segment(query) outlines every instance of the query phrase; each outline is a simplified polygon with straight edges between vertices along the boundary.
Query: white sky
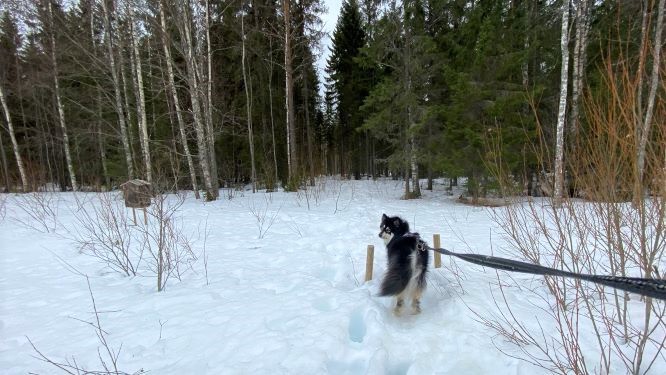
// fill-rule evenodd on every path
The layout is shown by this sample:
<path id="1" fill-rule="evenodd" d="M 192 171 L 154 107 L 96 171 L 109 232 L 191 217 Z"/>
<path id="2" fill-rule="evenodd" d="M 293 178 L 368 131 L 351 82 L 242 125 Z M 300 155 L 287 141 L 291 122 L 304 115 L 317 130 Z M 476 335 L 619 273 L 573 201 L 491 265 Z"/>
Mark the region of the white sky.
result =
<path id="1" fill-rule="evenodd" d="M 325 77 L 324 69 L 326 65 L 326 61 L 330 53 L 329 49 L 330 45 L 330 37 L 336 25 L 341 6 L 342 0 L 324 0 L 324 3 L 327 8 L 327 13 L 322 15 L 323 29 L 328 35 L 322 40 L 322 53 L 318 61 L 319 76 L 322 84 L 320 86 L 320 91 L 323 92 L 323 85 Z"/>

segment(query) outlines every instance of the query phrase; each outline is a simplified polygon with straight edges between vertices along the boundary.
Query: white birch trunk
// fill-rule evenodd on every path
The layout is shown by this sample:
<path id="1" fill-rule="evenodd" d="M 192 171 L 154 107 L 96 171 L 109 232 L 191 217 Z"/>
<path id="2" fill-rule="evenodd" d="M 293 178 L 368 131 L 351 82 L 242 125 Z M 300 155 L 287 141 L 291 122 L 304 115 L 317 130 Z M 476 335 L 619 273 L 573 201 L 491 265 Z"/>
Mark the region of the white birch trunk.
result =
<path id="1" fill-rule="evenodd" d="M 646 149 L 651 128 L 657 90 L 658 86 L 664 83 L 659 80 L 661 65 L 662 38 L 665 0 L 660 0 L 657 12 L 657 22 L 655 31 L 654 48 L 651 77 L 650 76 L 648 99 L 644 120 L 642 126 L 640 141 L 639 142 L 637 166 L 638 170 L 638 182 L 642 184 L 645 170 Z"/>
<path id="2" fill-rule="evenodd" d="M 27 175 L 25 170 L 23 161 L 20 153 L 18 144 L 16 139 L 12 121 L 7 102 L 4 93 L 2 86 L 0 86 L 0 99 L 3 109 L 8 127 L 10 138 L 12 144 L 15 157 L 21 180 L 23 192 L 28 192 L 29 190 Z M 7 186 L 8 190 L 11 187 Z"/>
<path id="3" fill-rule="evenodd" d="M 242 49 L 242 70 L 243 80 L 245 88 L 246 102 L 248 137 L 251 161 L 251 180 L 253 192 L 256 192 L 256 171 L 255 164 L 254 145 L 253 136 L 251 103 L 251 99 L 249 91 L 249 86 L 246 71 L 246 53 L 245 42 L 244 19 L 244 15 L 241 15 L 241 27 Z"/>
<path id="4" fill-rule="evenodd" d="M 217 164 L 217 161 L 215 147 L 215 136 L 212 112 L 212 51 L 210 39 L 210 4 L 208 0 L 205 0 L 205 30 L 206 44 L 207 78 L 206 107 L 206 132 L 210 157 L 211 181 L 215 192 L 219 191 Z"/>
<path id="5" fill-rule="evenodd" d="M 181 21 L 178 26 L 181 30 L 181 34 L 186 63 L 186 68 L 188 75 L 188 84 L 190 93 L 192 109 L 195 125 L 195 131 L 197 135 L 197 142 L 199 154 L 199 160 L 204 180 L 208 200 L 216 200 L 218 193 L 213 189 L 209 161 L 209 155 L 203 120 L 199 98 L 199 85 L 197 75 L 197 66 L 194 54 L 194 48 L 190 26 L 191 16 L 191 10 L 187 1 L 183 1 L 182 3 L 184 17 L 181 17 Z"/>
<path id="6" fill-rule="evenodd" d="M 560 94 L 557 125 L 556 132 L 556 140 L 554 180 L 554 192 L 553 196 L 555 205 L 559 206 L 563 197 L 564 173 L 564 137 L 566 117 L 567 104 L 569 65 L 569 52 L 568 48 L 569 38 L 569 6 L 570 0 L 564 0 L 562 7 L 561 49 L 562 56 L 561 61 L 562 66 L 561 71 Z"/>
<path id="7" fill-rule="evenodd" d="M 590 5 L 589 0 L 579 0 L 576 12 L 576 28 L 575 43 L 573 61 L 572 93 L 571 104 L 571 113 L 569 127 L 571 137 L 569 144 L 575 142 L 579 128 L 580 97 L 582 90 L 585 66 L 587 62 L 587 48 L 590 20 Z"/>
<path id="8" fill-rule="evenodd" d="M 56 46 L 53 15 L 52 4 L 49 0 L 48 5 L 49 16 L 51 25 L 50 40 L 52 50 L 51 53 L 51 61 L 53 73 L 54 84 L 54 88 L 58 113 L 58 118 L 61 129 L 62 130 L 63 142 L 68 172 L 70 176 L 70 181 L 73 191 L 77 191 L 78 187 L 69 144 L 69 139 L 66 125 L 64 107 L 62 103 L 58 78 L 58 68 L 56 54 Z"/>
<path id="9" fill-rule="evenodd" d="M 176 89 L 174 73 L 166 26 L 164 7 L 163 2 L 159 1 L 158 3 L 160 15 L 160 23 L 162 44 L 164 50 L 167 69 L 167 88 L 171 96 L 174 103 L 180 136 L 189 170 L 192 183 L 192 187 L 196 199 L 200 199 L 196 174 L 196 170 L 190 150 L 185 130 L 186 126 L 183 117 L 180 103 Z"/>
<path id="10" fill-rule="evenodd" d="M 127 166 L 129 180 L 134 178 L 133 159 L 128 136 L 127 125 L 123 108 L 121 89 L 121 83 L 118 74 L 113 49 L 113 38 L 109 11 L 106 1 L 101 1 L 104 17 L 104 22 L 106 30 L 105 35 L 107 42 L 109 66 L 111 72 L 114 89 L 115 103 L 119 124 L 122 144 L 125 155 L 125 159 Z"/>
<path id="11" fill-rule="evenodd" d="M 133 51 L 134 70 L 136 77 L 138 95 L 137 100 L 138 119 L 141 148 L 143 157 L 147 183 L 152 183 L 152 171 L 147 120 L 145 101 L 144 87 L 141 61 L 135 28 L 133 5 L 128 3 L 128 7 L 130 27 L 130 35 Z"/>
<path id="12" fill-rule="evenodd" d="M 647 52 L 647 46 L 649 35 L 647 23 L 648 19 L 648 8 L 649 10 L 648 0 L 642 0 L 642 5 L 643 11 L 642 11 L 641 34 L 641 41 L 639 55 L 639 61 L 637 71 L 638 82 L 637 85 L 637 102 L 636 106 L 638 115 L 636 117 L 637 124 L 635 130 L 635 139 L 637 150 L 641 137 L 641 131 L 643 127 L 642 121 L 643 121 L 642 115 L 643 111 L 643 83 L 645 64 Z"/>
<path id="13" fill-rule="evenodd" d="M 284 53 L 285 65 L 285 103 L 287 127 L 287 145 L 288 167 L 288 180 L 295 178 L 298 171 L 298 165 L 296 148 L 295 133 L 294 96 L 293 98 L 293 77 L 291 37 L 290 0 L 283 0 L 284 21 L 285 35 L 285 49 Z"/>

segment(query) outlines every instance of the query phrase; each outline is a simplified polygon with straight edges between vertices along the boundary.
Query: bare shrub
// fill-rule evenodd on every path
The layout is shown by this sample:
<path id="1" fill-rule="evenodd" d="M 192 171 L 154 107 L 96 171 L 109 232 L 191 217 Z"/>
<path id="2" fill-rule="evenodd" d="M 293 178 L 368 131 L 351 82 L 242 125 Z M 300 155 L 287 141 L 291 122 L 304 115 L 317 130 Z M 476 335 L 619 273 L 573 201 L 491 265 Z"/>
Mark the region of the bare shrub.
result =
<path id="1" fill-rule="evenodd" d="M 149 255 L 148 262 L 149 269 L 156 277 L 158 291 L 164 290 L 170 277 L 174 277 L 180 280 L 184 272 L 191 270 L 192 264 L 198 259 L 192 248 L 191 239 L 185 235 L 181 218 L 177 214 L 186 197 L 184 194 L 169 195 L 161 194 L 156 194 L 153 199 L 153 203 L 148 209 L 149 220 L 147 225 L 140 225 L 137 229 L 138 234 L 141 241 L 142 251 Z"/>
<path id="2" fill-rule="evenodd" d="M 545 277 L 544 282 L 548 291 L 534 307 L 545 311 L 551 319 L 538 327 L 519 321 L 514 314 L 516 307 L 507 302 L 504 292 L 507 287 L 498 280 L 497 285 L 501 295 L 496 297 L 496 303 L 502 312 L 500 316 L 486 321 L 487 325 L 506 337 L 506 331 L 530 344 L 527 348 L 516 341 L 507 337 L 519 346 L 526 360 L 557 373 L 609 373 L 620 366 L 635 374 L 646 372 L 661 355 L 666 330 L 664 302 L 645 298 L 630 298 L 629 294 L 576 280 Z M 641 221 L 639 212 L 628 203 L 599 202 L 585 203 L 568 199 L 563 201 L 560 210 L 544 202 L 510 206 L 499 212 L 495 219 L 502 227 L 515 255 L 534 263 L 581 273 L 652 277 L 655 264 L 661 264 L 666 246 L 656 233 L 663 232 L 663 206 L 659 200 L 645 204 L 652 214 L 660 215 L 655 222 Z M 581 340 L 591 333 L 595 334 L 594 345 L 590 346 L 590 339 Z M 582 348 L 581 341 L 587 341 L 588 347 Z"/>
<path id="3" fill-rule="evenodd" d="M 81 253 L 95 257 L 111 269 L 127 276 L 136 276 L 143 260 L 143 252 L 141 247 L 135 246 L 133 229 L 125 207 L 119 195 L 115 193 L 100 193 L 94 195 L 93 199 L 83 202 L 77 197 L 78 209 L 74 215 L 75 227 L 74 240 L 79 246 Z"/>
<path id="4" fill-rule="evenodd" d="M 297 203 L 300 205 L 303 200 L 306 204 L 309 211 L 311 206 L 318 207 L 324 197 L 324 194 L 326 190 L 326 184 L 325 180 L 321 179 L 314 185 L 310 186 L 306 186 L 301 190 L 297 190 Z"/>
<path id="5" fill-rule="evenodd" d="M 495 220 L 502 230 L 513 255 L 534 263 L 579 273 L 655 278 L 660 277 L 659 266 L 666 262 L 666 192 L 652 181 L 666 181 L 664 151 L 666 132 L 663 126 L 655 128 L 646 152 L 646 178 L 642 179 L 637 171 L 638 142 L 633 137 L 640 125 L 641 108 L 636 95 L 640 88 L 625 58 L 612 63 L 608 60 L 604 73 L 606 89 L 598 97 L 588 96 L 586 100 L 586 123 L 570 147 L 568 161 L 572 192 L 586 199 L 565 198 L 555 207 L 550 200 L 540 200 L 511 205 L 497 212 Z M 535 308 L 544 311 L 549 319 L 538 322 L 522 322 L 515 314 L 518 307 L 507 300 L 505 289 L 526 287 L 497 281 L 499 293 L 494 295 L 499 314 L 491 318 L 482 318 L 483 323 L 516 346 L 519 354 L 507 353 L 556 373 L 622 373 L 641 374 L 648 373 L 656 362 L 664 360 L 666 336 L 666 302 L 632 295 L 597 285 L 570 279 L 544 277 L 545 289 L 537 284 L 532 290 L 540 299 L 530 302 Z M 662 103 L 654 112 L 654 124 L 666 124 L 666 108 Z"/>
<path id="6" fill-rule="evenodd" d="M 258 238 L 260 239 L 265 236 L 273 225 L 278 216 L 284 202 L 276 210 L 269 213 L 269 209 L 272 204 L 272 197 L 267 193 L 264 197 L 264 203 L 258 206 L 254 198 L 248 204 L 248 208 L 251 214 L 255 219 L 259 234 Z"/>
<path id="7" fill-rule="evenodd" d="M 130 373 L 119 370 L 119 361 L 122 345 L 117 350 L 110 345 L 108 338 L 108 333 L 103 329 L 100 318 L 100 311 L 98 310 L 88 277 L 85 276 L 87 281 L 89 293 L 91 299 L 93 310 L 93 321 L 88 321 L 80 320 L 84 323 L 92 327 L 98 339 L 99 345 L 96 349 L 99 362 L 100 369 L 92 370 L 78 363 L 75 357 L 67 358 L 62 361 L 53 360 L 39 350 L 31 340 L 27 338 L 29 342 L 36 354 L 35 358 L 47 363 L 65 373 L 74 375 L 83 374 L 116 375 L 137 375 L 146 373 L 143 369 Z"/>
<path id="8" fill-rule="evenodd" d="M 356 187 L 354 183 L 349 184 L 351 188 L 350 187 L 350 192 L 349 199 L 344 207 L 340 209 L 340 200 L 343 191 L 346 184 L 339 183 L 335 186 L 333 191 L 336 196 L 334 215 L 339 211 L 345 211 L 349 206 L 354 199 L 356 190 Z"/>
<path id="9" fill-rule="evenodd" d="M 118 194 L 110 193 L 97 194 L 88 202 L 77 201 L 80 208 L 75 212 L 76 231 L 73 239 L 79 246 L 82 253 L 95 257 L 112 270 L 127 276 L 133 276 L 149 274 L 156 277 L 158 291 L 163 291 L 171 277 L 181 280 L 182 275 L 191 269 L 197 257 L 192 247 L 192 240 L 185 233 L 182 221 L 178 213 L 185 199 L 185 194 L 156 194 L 152 199 L 152 204 L 147 210 L 147 223 L 140 221 L 135 226 L 127 213 L 127 209 Z"/>
<path id="10" fill-rule="evenodd" d="M 47 192 L 33 192 L 31 193 L 17 195 L 17 207 L 22 211 L 28 215 L 28 219 L 24 220 L 20 218 L 13 218 L 16 222 L 25 227 L 43 233 L 50 233 L 55 232 L 58 226 L 58 205 L 59 201 L 58 194 Z"/>

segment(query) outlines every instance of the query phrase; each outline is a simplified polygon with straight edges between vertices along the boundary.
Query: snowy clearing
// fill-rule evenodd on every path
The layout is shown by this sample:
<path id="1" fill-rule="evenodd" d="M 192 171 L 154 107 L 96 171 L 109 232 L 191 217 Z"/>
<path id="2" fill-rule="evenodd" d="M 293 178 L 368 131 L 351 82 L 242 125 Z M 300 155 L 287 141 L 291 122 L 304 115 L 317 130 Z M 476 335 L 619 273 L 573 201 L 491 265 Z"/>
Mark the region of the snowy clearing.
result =
<path id="1" fill-rule="evenodd" d="M 544 306 L 548 295 L 541 277 L 503 273 L 445 258 L 441 269 L 430 268 L 428 289 L 423 298 L 421 315 L 396 317 L 391 313 L 393 299 L 375 297 L 386 260 L 384 246 L 377 234 L 382 213 L 401 216 L 430 243 L 435 232 L 442 235 L 442 246 L 455 251 L 506 254 L 501 230 L 491 217 L 495 209 L 462 205 L 439 184 L 421 200 L 401 201 L 402 183 L 393 181 L 341 181 L 330 179 L 307 193 L 222 191 L 220 200 L 204 204 L 190 194 L 177 212 L 182 230 L 187 234 L 197 259 L 179 280 L 172 277 L 163 292 L 157 292 L 154 276 L 143 267 L 137 277 L 125 277 L 84 253 L 70 237 L 77 229 L 77 200 L 72 193 L 47 193 L 58 220 L 48 232 L 19 207 L 26 204 L 17 194 L 0 196 L 6 212 L 0 224 L 0 372 L 8 374 L 56 373 L 58 369 L 38 359 L 28 339 L 52 361 L 74 363 L 83 368 L 100 370 L 99 340 L 89 323 L 95 319 L 87 281 L 78 272 L 88 275 L 102 327 L 111 348 L 119 351 L 118 370 L 133 373 L 142 369 L 152 374 L 521 374 L 542 374 L 547 370 L 501 353 L 518 354 L 514 345 L 483 324 L 475 313 L 489 318 L 500 312 L 493 299 L 502 300 L 497 287 L 498 274 L 505 285 L 506 298 L 526 325 L 534 328 L 537 336 L 554 329 Z M 366 245 L 375 245 L 374 280 L 364 284 Z M 660 353 L 649 374 L 666 373 L 666 362 Z M 581 346 L 594 345 L 596 335 L 591 331 L 581 334 Z M 592 353 L 587 370 L 594 371 L 598 358 Z M 95 193 L 78 193 L 79 200 L 86 196 L 94 203 Z"/>

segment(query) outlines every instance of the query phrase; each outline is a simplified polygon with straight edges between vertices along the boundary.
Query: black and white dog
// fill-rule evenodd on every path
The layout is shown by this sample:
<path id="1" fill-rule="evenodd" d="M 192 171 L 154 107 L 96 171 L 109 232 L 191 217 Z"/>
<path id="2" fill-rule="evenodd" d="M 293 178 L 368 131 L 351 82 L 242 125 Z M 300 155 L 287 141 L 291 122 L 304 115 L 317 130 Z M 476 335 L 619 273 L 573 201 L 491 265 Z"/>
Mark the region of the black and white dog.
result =
<path id="1" fill-rule="evenodd" d="M 411 299 L 412 313 L 417 314 L 421 312 L 420 299 L 426 287 L 426 276 L 429 257 L 428 251 L 419 248 L 419 233 L 410 233 L 408 222 L 399 217 L 389 217 L 383 213 L 380 228 L 379 237 L 383 239 L 386 245 L 387 251 L 388 267 L 380 288 L 379 296 L 396 296 L 396 305 L 394 311 L 395 315 L 400 315 L 405 299 Z"/>

